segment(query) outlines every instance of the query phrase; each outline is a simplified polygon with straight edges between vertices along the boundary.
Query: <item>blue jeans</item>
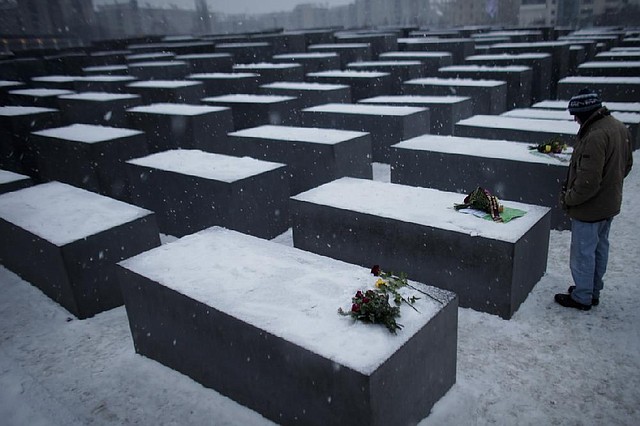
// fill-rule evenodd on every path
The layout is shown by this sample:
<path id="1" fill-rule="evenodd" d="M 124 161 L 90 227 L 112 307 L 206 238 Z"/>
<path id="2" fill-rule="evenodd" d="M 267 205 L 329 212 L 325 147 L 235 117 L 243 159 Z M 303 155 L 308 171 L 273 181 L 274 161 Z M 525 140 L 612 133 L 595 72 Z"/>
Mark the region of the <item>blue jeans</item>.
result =
<path id="1" fill-rule="evenodd" d="M 603 277 L 606 271 L 608 261 L 609 243 L 608 239 L 612 218 L 602 221 L 591 223 L 579 221 L 575 219 L 571 219 L 571 230 L 570 267 L 574 283 L 576 288 L 571 295 L 574 300 L 582 304 L 591 305 L 592 298 L 599 298 L 603 285 Z"/>

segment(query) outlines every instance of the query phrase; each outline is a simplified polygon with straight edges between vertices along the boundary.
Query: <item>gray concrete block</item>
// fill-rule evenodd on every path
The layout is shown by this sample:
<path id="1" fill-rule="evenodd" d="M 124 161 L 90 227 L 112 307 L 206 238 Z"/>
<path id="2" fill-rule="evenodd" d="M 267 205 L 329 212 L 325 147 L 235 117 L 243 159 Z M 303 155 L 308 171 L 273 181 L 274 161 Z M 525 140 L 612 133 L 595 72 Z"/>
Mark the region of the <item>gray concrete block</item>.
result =
<path id="1" fill-rule="evenodd" d="M 262 238 L 272 239 L 289 229 L 289 180 L 285 165 L 246 157 L 241 158 L 195 150 L 181 150 L 166 151 L 127 161 L 126 173 L 131 185 L 132 203 L 155 211 L 160 231 L 173 236 L 183 236 L 216 225 Z"/>
<path id="2" fill-rule="evenodd" d="M 637 102 L 640 97 L 640 77 L 609 77 L 589 76 L 571 76 L 563 79 L 558 82 L 558 99 L 569 99 L 578 94 L 581 89 L 587 87 L 598 92 L 604 102 Z"/>
<path id="3" fill-rule="evenodd" d="M 425 108 L 402 106 L 371 105 L 357 104 L 326 104 L 301 110 L 301 125 L 308 127 L 320 127 L 367 132 L 371 134 L 373 162 L 388 162 L 389 156 L 389 146 L 407 138 L 418 136 L 429 132 L 429 110 Z"/>
<path id="4" fill-rule="evenodd" d="M 15 106 L 1 106 L 0 111 L 0 148 L 0 168 L 18 173 L 22 173 L 34 178 L 39 176 L 36 160 L 36 152 L 29 141 L 31 132 L 43 129 L 60 126 L 62 122 L 60 111 L 56 109 L 37 107 Z"/>
<path id="5" fill-rule="evenodd" d="M 414 96 L 404 95 L 402 96 L 382 96 L 360 100 L 359 103 L 367 104 L 408 106 L 428 108 L 429 112 L 430 134 L 447 135 L 453 134 L 454 128 L 454 124 L 461 119 L 467 118 L 473 115 L 473 104 L 471 98 L 467 97 L 453 96 Z"/>
<path id="6" fill-rule="evenodd" d="M 568 121 L 525 118 L 485 115 L 475 115 L 469 118 L 461 120 L 454 125 L 454 136 L 484 139 L 495 139 L 519 142 L 535 145 L 548 141 L 553 138 L 558 137 L 569 145 L 574 145 L 579 127 L 577 123 Z"/>
<path id="7" fill-rule="evenodd" d="M 173 149 L 196 149 L 209 152 L 218 152 L 218 147 L 233 129 L 233 118 L 230 108 L 199 105 L 177 104 L 164 104 L 160 103 L 135 107 L 127 110 L 127 127 L 143 131 L 145 134 L 150 154 Z"/>
<path id="8" fill-rule="evenodd" d="M 49 297 L 78 318 L 83 319 L 123 304 L 122 294 L 115 273 L 116 262 L 120 261 L 160 245 L 158 229 L 152 212 L 58 182 L 52 182 L 0 195 L 0 232 L 5 240 L 0 247 L 0 263 L 39 289 Z"/>
<path id="9" fill-rule="evenodd" d="M 372 49 L 370 43 L 324 43 L 322 44 L 312 44 L 307 47 L 307 52 L 334 52 L 339 54 L 341 62 L 340 68 L 345 68 L 348 63 L 362 61 L 369 61 L 373 59 Z"/>
<path id="10" fill-rule="evenodd" d="M 304 52 L 302 53 L 294 53 L 274 55 L 271 62 L 278 63 L 297 63 L 302 65 L 304 70 L 304 74 L 316 72 L 341 69 L 340 54 L 333 52 Z"/>
<path id="11" fill-rule="evenodd" d="M 195 104 L 199 103 L 204 94 L 204 86 L 201 82 L 193 80 L 150 80 L 146 81 L 139 81 L 127 84 L 125 90 L 130 93 L 135 93 L 141 96 L 144 104 L 161 103 L 178 103 Z"/>
<path id="12" fill-rule="evenodd" d="M 333 70 L 307 74 L 304 81 L 331 84 L 342 84 L 351 86 L 351 94 L 352 100 L 356 101 L 363 98 L 381 95 L 388 95 L 393 93 L 394 79 L 390 73 L 374 71 Z"/>
<path id="13" fill-rule="evenodd" d="M 349 85 L 297 82 L 276 82 L 260 86 L 259 93 L 261 94 L 287 96 L 297 97 L 299 101 L 299 108 L 307 108 L 313 106 L 329 103 L 351 103 L 351 90 Z"/>
<path id="14" fill-rule="evenodd" d="M 64 121 L 69 124 L 79 123 L 100 125 L 116 127 L 127 127 L 126 109 L 141 105 L 142 100 L 139 95 L 120 93 L 92 92 L 85 92 L 76 94 L 59 96 L 58 99 L 60 109 Z"/>
<path id="15" fill-rule="evenodd" d="M 220 96 L 203 98 L 201 101 L 208 105 L 229 107 L 232 110 L 234 129 L 237 130 L 254 127 L 267 124 L 280 125 L 295 125 L 299 123 L 299 100 L 291 96 L 265 95 L 241 94 L 230 94 Z"/>
<path id="16" fill-rule="evenodd" d="M 205 73 L 201 74 L 192 74 L 187 76 L 187 80 L 201 82 L 205 98 L 206 97 L 218 96 L 232 94 L 257 94 L 260 83 L 260 76 L 256 73 Z"/>
<path id="17" fill-rule="evenodd" d="M 357 267 L 289 247 L 218 228 L 212 228 L 120 263 L 119 275 L 136 352 L 174 369 L 283 425 L 331 426 L 344 424 L 346 418 L 354 426 L 372 426 L 417 424 L 456 381 L 457 300 L 454 294 L 413 282 L 416 287 L 437 298 L 439 302 L 425 296 L 416 302 L 418 313 L 405 306 L 400 321 L 405 327 L 395 336 L 379 325 L 357 323 L 336 313 L 337 307 L 346 304 L 361 284 L 374 280 L 367 268 Z M 256 257 L 269 267 L 271 279 L 267 282 L 253 274 Z M 173 266 L 164 278 L 150 273 L 143 263 L 166 271 L 167 258 Z M 210 260 L 199 264 L 193 273 L 190 260 L 195 253 Z M 186 275 L 194 286 L 186 288 L 174 277 Z M 322 279 L 322 291 L 317 288 L 318 271 L 332 271 Z M 381 352 L 371 349 L 371 341 L 383 341 Z M 240 247 L 243 253 L 231 262 L 228 254 L 237 252 Z M 361 352 L 365 354 L 355 361 L 353 354 Z"/>
<path id="18" fill-rule="evenodd" d="M 455 79 L 433 78 L 423 78 L 407 81 L 402 86 L 402 93 L 406 95 L 445 96 L 457 96 L 470 97 L 473 104 L 473 114 L 499 114 L 506 111 L 507 99 L 507 83 L 503 81 L 491 80 Z"/>
<path id="19" fill-rule="evenodd" d="M 30 141 L 37 154 L 36 158 L 39 176 L 43 181 L 55 180 L 124 201 L 128 201 L 130 193 L 124 167 L 124 161 L 146 155 L 148 150 L 144 133 L 136 130 L 85 124 L 74 124 L 69 126 L 40 130 L 31 134 Z"/>
<path id="20" fill-rule="evenodd" d="M 444 78 L 472 79 L 481 80 L 492 80 L 505 81 L 507 84 L 507 109 L 523 107 L 528 107 L 531 105 L 532 93 L 532 83 L 533 73 L 531 68 L 527 66 L 514 65 L 506 66 L 460 65 L 455 65 L 439 69 L 439 75 Z"/>
<path id="21" fill-rule="evenodd" d="M 465 63 L 488 66 L 498 66 L 521 65 L 532 68 L 531 89 L 531 103 L 539 102 L 543 100 L 550 99 L 551 95 L 552 59 L 551 55 L 547 53 L 511 54 L 502 53 L 504 54 L 486 55 L 474 55 L 466 58 Z"/>

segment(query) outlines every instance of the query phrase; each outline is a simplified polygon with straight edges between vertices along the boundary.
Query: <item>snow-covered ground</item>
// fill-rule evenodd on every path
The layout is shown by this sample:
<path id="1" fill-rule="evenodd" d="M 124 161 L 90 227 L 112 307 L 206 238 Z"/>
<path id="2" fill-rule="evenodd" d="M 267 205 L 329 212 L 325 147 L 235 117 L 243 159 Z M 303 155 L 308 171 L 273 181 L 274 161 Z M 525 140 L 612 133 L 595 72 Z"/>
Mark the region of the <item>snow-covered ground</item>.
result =
<path id="1" fill-rule="evenodd" d="M 625 184 L 623 212 L 613 221 L 609 269 L 600 305 L 588 312 L 563 308 L 553 302 L 553 293 L 565 291 L 571 283 L 568 265 L 569 231 L 552 231 L 547 272 L 511 320 L 467 309 L 459 309 L 458 361 L 457 382 L 419 425 L 640 425 L 640 219 L 640 154 L 635 152 L 635 167 Z M 86 320 L 77 320 L 35 288 L 0 266 L 0 424 L 5 425 L 170 425 L 266 425 L 272 423 L 260 415 L 158 363 L 135 354 L 124 307 L 119 307 Z M 376 165 L 374 179 L 388 181 L 388 169 Z M 291 244 L 291 232 L 275 239 L 278 243 Z"/>

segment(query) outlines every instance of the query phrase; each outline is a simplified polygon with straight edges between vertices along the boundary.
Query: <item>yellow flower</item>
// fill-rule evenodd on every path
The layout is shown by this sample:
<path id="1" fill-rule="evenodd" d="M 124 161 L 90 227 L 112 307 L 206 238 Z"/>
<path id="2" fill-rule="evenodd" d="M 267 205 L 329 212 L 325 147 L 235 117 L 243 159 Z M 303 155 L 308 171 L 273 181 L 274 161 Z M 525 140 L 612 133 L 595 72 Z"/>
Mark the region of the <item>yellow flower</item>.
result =
<path id="1" fill-rule="evenodd" d="M 545 152 L 548 153 L 551 151 L 551 147 L 550 145 L 546 145 L 545 148 Z"/>
<path id="2" fill-rule="evenodd" d="M 375 286 L 378 288 L 382 287 L 386 285 L 386 281 L 381 278 L 380 278 L 376 281 Z"/>

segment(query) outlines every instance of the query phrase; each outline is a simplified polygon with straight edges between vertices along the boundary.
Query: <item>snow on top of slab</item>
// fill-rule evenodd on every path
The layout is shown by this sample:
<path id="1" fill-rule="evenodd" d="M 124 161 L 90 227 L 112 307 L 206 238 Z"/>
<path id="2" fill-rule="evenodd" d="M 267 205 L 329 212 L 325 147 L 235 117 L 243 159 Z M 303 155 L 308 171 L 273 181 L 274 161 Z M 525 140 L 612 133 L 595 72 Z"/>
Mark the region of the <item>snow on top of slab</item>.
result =
<path id="1" fill-rule="evenodd" d="M 395 34 L 388 32 L 381 33 L 335 33 L 336 38 L 341 39 L 361 39 L 382 38 L 391 36 L 395 36 Z"/>
<path id="2" fill-rule="evenodd" d="M 270 46 L 270 43 L 266 42 L 239 42 L 235 43 L 233 42 L 231 43 L 223 43 L 217 44 L 216 43 L 215 48 L 239 48 L 239 49 L 251 47 L 265 47 Z"/>
<path id="3" fill-rule="evenodd" d="M 186 296 L 335 362 L 364 374 L 371 374 L 435 316 L 442 308 L 442 304 L 422 295 L 415 305 L 417 312 L 405 305 L 401 309 L 399 321 L 404 327 L 394 336 L 383 326 L 356 322 L 337 313 L 337 308 L 350 309 L 351 299 L 357 290 L 372 289 L 377 278 L 371 275 L 369 269 L 218 227 L 212 227 L 151 250 L 121 262 L 122 266 Z M 445 303 L 449 302 L 451 295 L 412 281 L 414 286 L 438 297 Z M 401 289 L 405 297 L 418 293 L 410 289 Z"/>
<path id="4" fill-rule="evenodd" d="M 574 120 L 573 116 L 565 109 L 563 110 L 559 109 L 551 110 L 547 110 L 539 108 L 517 108 L 503 113 L 500 115 L 508 117 L 531 118 L 541 119 L 562 120 Z"/>
<path id="5" fill-rule="evenodd" d="M 612 111 L 631 112 L 640 113 L 640 102 L 603 102 L 601 103 Z M 569 104 L 569 99 L 565 100 L 559 100 L 555 101 L 551 100 L 543 101 L 533 104 L 534 108 L 564 109 L 566 109 Z"/>
<path id="6" fill-rule="evenodd" d="M 469 118 L 458 121 L 456 125 L 478 126 L 482 127 L 510 129 L 548 133 L 561 134 L 567 134 L 576 135 L 579 129 L 579 125 L 575 122 L 571 121 L 557 120 L 550 120 L 526 118 L 519 118 L 502 116 L 488 115 L 476 115 Z"/>
<path id="7" fill-rule="evenodd" d="M 284 164 L 260 160 L 248 157 L 237 157 L 213 153 L 204 152 L 199 150 L 186 150 L 180 149 L 160 152 L 144 157 L 126 161 L 127 163 L 152 168 L 229 183 L 233 182 L 283 167 Z"/>
<path id="8" fill-rule="evenodd" d="M 398 148 L 423 151 L 439 152 L 443 153 L 502 159 L 513 161 L 519 161 L 533 163 L 537 163 L 561 166 L 568 166 L 568 162 L 563 162 L 559 159 L 553 156 L 547 155 L 541 155 L 535 150 L 529 150 L 530 145 L 520 142 L 451 136 L 435 135 L 423 135 L 397 143 L 393 146 Z M 568 160 L 573 148 L 568 148 L 566 152 Z"/>
<path id="9" fill-rule="evenodd" d="M 308 53 L 295 53 L 274 55 L 273 58 L 276 59 L 311 59 L 332 58 L 340 56 L 334 52 L 310 52 Z"/>
<path id="10" fill-rule="evenodd" d="M 347 114 L 380 115 L 379 116 L 389 115 L 392 116 L 404 116 L 426 111 L 426 108 L 403 106 L 374 105 L 358 104 L 334 103 L 330 103 L 303 109 L 303 111 L 310 112 L 325 112 Z"/>
<path id="11" fill-rule="evenodd" d="M 441 44 L 464 43 L 470 43 L 475 41 L 473 39 L 465 38 L 447 38 L 425 37 L 412 37 L 408 38 L 398 38 L 397 42 L 400 44 Z"/>
<path id="12" fill-rule="evenodd" d="M 388 76 L 391 74 L 385 72 L 369 71 L 340 70 L 329 70 L 325 71 L 310 73 L 308 73 L 307 76 L 318 77 L 338 77 L 361 78 L 374 78 Z"/>
<path id="13" fill-rule="evenodd" d="M 119 93 L 97 92 L 84 92 L 80 93 L 60 96 L 60 99 L 82 100 L 102 102 L 117 100 L 132 99 L 138 98 L 141 96 L 134 94 Z"/>
<path id="14" fill-rule="evenodd" d="M 25 175 L 20 174 L 5 170 L 0 169 L 0 184 L 4 184 L 12 182 L 20 181 L 21 180 L 30 179 L 30 177 Z"/>
<path id="15" fill-rule="evenodd" d="M 33 77 L 31 80 L 35 82 L 44 82 L 65 83 L 73 82 L 83 77 L 77 76 L 55 75 L 50 75 L 48 76 L 41 76 Z"/>
<path id="16" fill-rule="evenodd" d="M 7 80 L 0 80 L 0 88 L 4 88 L 16 86 L 22 86 L 26 84 L 24 82 Z"/>
<path id="17" fill-rule="evenodd" d="M 195 86 L 202 84 L 202 83 L 196 81 L 174 80 L 150 80 L 146 81 L 133 82 L 127 85 L 127 87 L 155 88 L 175 88 Z"/>
<path id="18" fill-rule="evenodd" d="M 574 117 L 565 109 L 546 110 L 541 108 L 522 108 L 518 109 L 514 109 L 501 114 L 502 116 L 528 118 L 558 120 L 568 120 L 573 121 Z M 626 124 L 640 124 L 640 114 L 629 112 L 612 111 L 611 115 Z"/>
<path id="19" fill-rule="evenodd" d="M 420 104 L 450 104 L 462 102 L 470 99 L 469 97 L 455 96 L 434 96 L 412 95 L 388 95 L 384 96 L 378 96 L 357 101 L 363 103 L 405 103 L 409 104 L 413 103 Z"/>
<path id="20" fill-rule="evenodd" d="M 142 131 L 120 128 L 86 124 L 73 124 L 65 127 L 54 128 L 33 132 L 33 134 L 41 136 L 54 138 L 71 141 L 87 143 L 96 143 L 142 134 Z"/>
<path id="21" fill-rule="evenodd" d="M 518 54 L 500 53 L 495 54 L 490 54 L 474 55 L 466 57 L 465 60 L 507 60 L 530 59 L 540 59 L 544 58 L 551 57 L 551 54 L 547 53 L 524 53 Z"/>
<path id="22" fill-rule="evenodd" d="M 0 106 L 0 116 L 17 116 L 37 114 L 50 112 L 54 112 L 58 111 L 57 109 L 45 108 L 41 107 L 25 106 Z"/>
<path id="23" fill-rule="evenodd" d="M 31 89 L 21 89 L 9 91 L 10 94 L 31 96 L 36 97 L 46 97 L 66 95 L 76 93 L 70 90 L 59 89 L 41 88 L 35 88 Z"/>
<path id="24" fill-rule="evenodd" d="M 175 54 L 170 52 L 155 52 L 151 53 L 147 53 L 135 54 L 126 56 L 127 61 L 132 61 L 143 60 L 153 58 L 172 58 L 176 55 Z"/>
<path id="25" fill-rule="evenodd" d="M 79 77 L 76 81 L 85 82 L 123 82 L 136 80 L 136 77 L 125 75 L 93 75 L 91 76 L 87 76 Z"/>
<path id="26" fill-rule="evenodd" d="M 111 56 L 118 55 L 124 55 L 131 54 L 131 50 L 108 50 L 106 51 L 90 52 L 88 56 L 97 57 Z"/>
<path id="27" fill-rule="evenodd" d="M 349 210 L 416 224 L 453 231 L 464 234 L 515 243 L 549 210 L 548 208 L 509 201 L 500 201 L 506 206 L 528 211 L 524 217 L 506 223 L 497 223 L 458 212 L 453 209 L 454 204 L 463 202 L 465 195 L 431 189 L 356 178 L 342 178 L 292 197 L 297 200 Z"/>
<path id="28" fill-rule="evenodd" d="M 233 56 L 229 53 L 196 53 L 192 54 L 176 55 L 176 59 L 180 60 L 199 59 L 209 59 L 226 58 L 230 58 Z"/>
<path id="29" fill-rule="evenodd" d="M 347 65 L 350 67 L 368 67 L 383 66 L 381 67 L 398 66 L 422 65 L 421 61 L 400 60 L 393 61 L 367 61 L 351 62 Z"/>
<path id="30" fill-rule="evenodd" d="M 136 62 L 130 63 L 128 67 L 183 67 L 187 65 L 185 61 L 173 60 L 171 61 L 156 61 Z"/>
<path id="31" fill-rule="evenodd" d="M 290 96 L 270 95 L 244 94 L 230 94 L 212 97 L 208 97 L 201 100 L 204 102 L 219 102 L 242 103 L 258 103 L 262 104 L 275 103 L 296 99 L 298 98 Z"/>
<path id="32" fill-rule="evenodd" d="M 260 86 L 266 88 L 284 89 L 303 90 L 333 90 L 349 88 L 349 85 L 339 84 L 320 83 L 314 82 L 275 82 L 267 84 Z"/>
<path id="33" fill-rule="evenodd" d="M 636 85 L 640 85 L 640 77 L 622 77 L 600 76 L 569 76 L 559 80 L 559 84 L 562 83 L 569 83 L 592 84 L 617 84 Z"/>
<path id="34" fill-rule="evenodd" d="M 454 65 L 440 68 L 439 71 L 468 71 L 491 72 L 521 72 L 531 70 L 531 68 L 527 66 L 516 65 L 500 66 L 478 65 Z"/>
<path id="35" fill-rule="evenodd" d="M 492 45 L 492 47 L 505 48 L 518 48 L 549 47 L 568 46 L 570 42 L 562 41 L 546 41 L 542 42 L 519 42 L 503 43 L 499 43 Z"/>
<path id="36" fill-rule="evenodd" d="M 481 35 L 494 36 L 509 36 L 532 35 L 542 35 L 541 31 L 533 30 L 506 30 L 502 31 L 492 31 L 488 33 Z"/>
<path id="37" fill-rule="evenodd" d="M 592 62 L 585 62 L 578 65 L 578 69 L 582 69 L 613 68 L 629 68 L 640 69 L 640 61 L 594 61 Z"/>
<path id="38" fill-rule="evenodd" d="M 258 77 L 260 75 L 256 73 L 250 73 L 242 72 L 240 73 L 203 73 L 191 74 L 186 78 L 193 79 L 234 79 L 254 77 Z"/>
<path id="39" fill-rule="evenodd" d="M 145 113 L 171 115 L 178 115 L 193 116 L 207 114 L 207 113 L 223 111 L 228 109 L 227 107 L 213 106 L 170 103 L 156 103 L 154 104 L 133 107 L 127 110 L 128 112 Z"/>
<path id="40" fill-rule="evenodd" d="M 448 52 L 431 52 L 409 51 L 397 51 L 393 52 L 384 52 L 379 55 L 380 58 L 392 58 L 397 57 L 399 58 L 406 57 L 435 58 L 451 57 L 453 55 Z"/>
<path id="41" fill-rule="evenodd" d="M 230 133 L 229 136 L 233 136 L 266 139 L 298 142 L 296 141 L 321 144 L 336 144 L 341 142 L 368 135 L 368 133 L 355 131 L 341 130 L 326 128 L 297 127 L 292 126 L 265 125 L 257 127 L 245 129 Z"/>
<path id="42" fill-rule="evenodd" d="M 269 63 L 263 62 L 261 63 L 257 63 L 237 64 L 233 66 L 234 69 L 245 70 L 273 69 L 285 69 L 300 68 L 301 66 L 300 64 L 290 63 Z"/>
<path id="43" fill-rule="evenodd" d="M 58 182 L 51 182 L 0 195 L 0 217 L 54 244 L 61 246 L 84 238 L 151 214 L 150 211 L 104 196 Z"/>
<path id="44" fill-rule="evenodd" d="M 406 81 L 405 84 L 426 85 L 451 86 L 465 86 L 472 87 L 476 86 L 481 87 L 493 87 L 506 85 L 506 81 L 496 80 L 453 78 L 419 78 Z"/>
<path id="45" fill-rule="evenodd" d="M 640 52 L 634 51 L 608 51 L 604 52 L 600 52 L 595 55 L 597 57 L 632 57 L 636 58 L 640 56 Z"/>
<path id="46" fill-rule="evenodd" d="M 129 69 L 127 65 L 106 65 L 104 66 L 92 66 L 83 68 L 83 71 L 116 71 Z"/>
<path id="47" fill-rule="evenodd" d="M 371 45 L 368 43 L 326 43 L 324 44 L 314 44 L 307 47 L 311 50 L 314 49 L 344 49 L 365 48 Z"/>

